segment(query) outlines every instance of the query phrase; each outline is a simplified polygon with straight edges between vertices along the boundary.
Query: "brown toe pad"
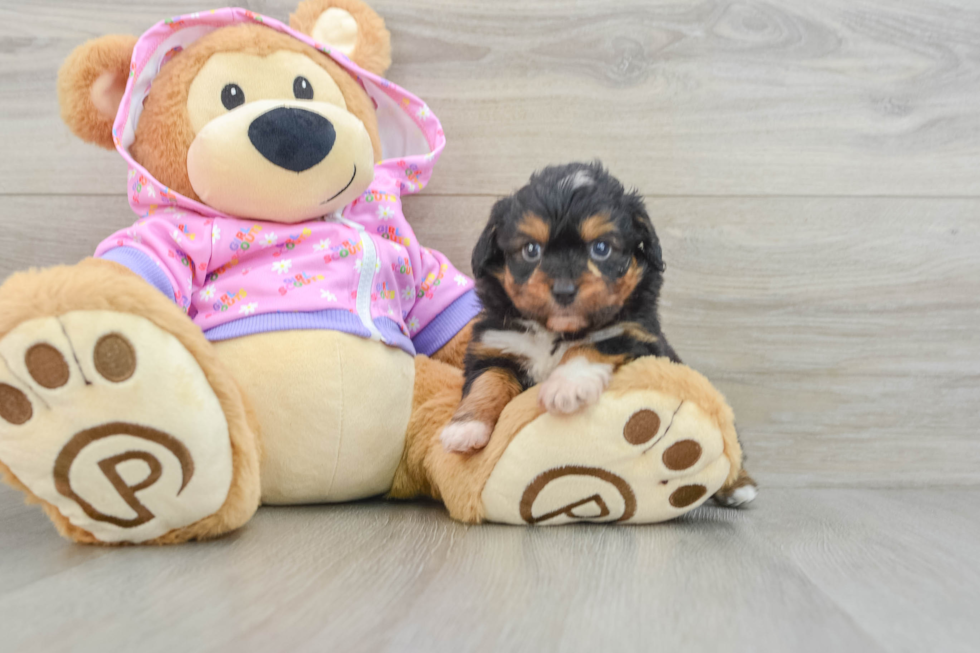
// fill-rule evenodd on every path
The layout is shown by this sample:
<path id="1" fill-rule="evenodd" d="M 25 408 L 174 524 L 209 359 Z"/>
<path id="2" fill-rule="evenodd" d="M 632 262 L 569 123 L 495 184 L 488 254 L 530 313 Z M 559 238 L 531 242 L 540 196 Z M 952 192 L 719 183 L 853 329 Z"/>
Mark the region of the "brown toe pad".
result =
<path id="1" fill-rule="evenodd" d="M 644 444 L 656 436 L 660 428 L 661 422 L 658 414 L 652 410 L 647 409 L 643 409 L 632 415 L 625 426 L 623 434 L 627 442 L 634 445 Z"/>
<path id="2" fill-rule="evenodd" d="M 0 417 L 10 423 L 16 425 L 20 425 L 26 423 L 33 416 L 33 409 L 31 403 L 22 391 L 9 385 L 0 383 Z"/>
<path id="3" fill-rule="evenodd" d="M 691 505 L 703 497 L 707 490 L 705 486 L 697 484 L 681 486 L 670 495 L 669 500 L 670 504 L 676 508 L 683 508 Z"/>
<path id="4" fill-rule="evenodd" d="M 665 450 L 662 457 L 665 466 L 669 469 L 675 471 L 684 470 L 690 468 L 700 459 L 702 452 L 702 448 L 700 444 L 693 440 L 682 440 L 675 443 Z"/>
<path id="5" fill-rule="evenodd" d="M 133 375 L 136 369 L 136 355 L 132 344 L 122 335 L 115 333 L 111 333 L 100 338 L 96 345 L 94 352 L 94 364 L 97 371 L 104 377 L 110 381 L 117 383 L 127 380 Z"/>
<path id="6" fill-rule="evenodd" d="M 25 355 L 25 364 L 30 375 L 41 386 L 48 389 L 55 389 L 63 386 L 68 382 L 70 375 L 69 369 L 64 357 L 58 349 L 46 343 L 39 343 L 28 349 Z"/>

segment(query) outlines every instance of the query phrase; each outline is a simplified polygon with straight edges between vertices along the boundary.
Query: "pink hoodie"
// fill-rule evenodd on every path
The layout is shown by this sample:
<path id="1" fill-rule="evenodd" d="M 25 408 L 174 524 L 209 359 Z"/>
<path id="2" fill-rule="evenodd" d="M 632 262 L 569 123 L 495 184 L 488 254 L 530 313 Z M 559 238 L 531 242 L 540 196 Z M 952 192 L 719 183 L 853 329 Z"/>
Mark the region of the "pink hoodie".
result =
<path id="1" fill-rule="evenodd" d="M 140 38 L 133 53 L 130 76 L 113 128 L 116 148 L 129 164 L 129 200 L 139 219 L 132 227 L 117 232 L 98 246 L 96 256 L 125 265 L 177 302 L 213 342 L 268 331 L 299 329 L 332 329 L 374 339 L 413 353 L 434 354 L 481 310 L 470 279 L 461 273 L 440 253 L 421 246 L 402 211 L 401 195 L 423 189 L 446 140 L 439 121 L 422 101 L 390 82 L 357 67 L 348 58 L 270 18 L 234 7 L 185 15 L 158 23 Z M 383 155 L 370 188 L 341 211 L 318 220 L 294 224 L 243 220 L 224 214 L 174 192 L 153 178 L 129 153 L 142 105 L 154 77 L 173 54 L 212 30 L 245 21 L 258 23 L 289 35 L 324 52 L 351 73 L 373 99 L 377 107 Z"/>

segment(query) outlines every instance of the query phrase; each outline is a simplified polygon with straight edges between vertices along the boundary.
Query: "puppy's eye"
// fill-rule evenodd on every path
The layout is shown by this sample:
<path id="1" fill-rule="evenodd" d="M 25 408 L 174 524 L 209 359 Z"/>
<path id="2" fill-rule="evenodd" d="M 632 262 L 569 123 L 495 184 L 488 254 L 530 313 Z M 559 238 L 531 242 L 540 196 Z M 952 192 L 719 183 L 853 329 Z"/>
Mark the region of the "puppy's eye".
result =
<path id="1" fill-rule="evenodd" d="M 525 261 L 530 262 L 536 262 L 540 260 L 541 256 L 541 246 L 535 242 L 529 242 L 522 249 L 522 255 Z"/>
<path id="2" fill-rule="evenodd" d="M 313 99 L 314 94 L 313 89 L 309 81 L 305 77 L 299 76 L 295 78 L 293 85 L 293 92 L 296 99 Z"/>
<path id="3" fill-rule="evenodd" d="M 244 93 L 240 87 L 236 84 L 232 83 L 227 85 L 222 89 L 221 96 L 221 100 L 224 107 L 229 111 L 241 105 L 245 102 L 245 98 Z"/>
<path id="4" fill-rule="evenodd" d="M 592 243 L 590 250 L 590 255 L 593 260 L 599 261 L 603 261 L 609 258 L 612 252 L 612 246 L 606 241 L 599 240 Z"/>

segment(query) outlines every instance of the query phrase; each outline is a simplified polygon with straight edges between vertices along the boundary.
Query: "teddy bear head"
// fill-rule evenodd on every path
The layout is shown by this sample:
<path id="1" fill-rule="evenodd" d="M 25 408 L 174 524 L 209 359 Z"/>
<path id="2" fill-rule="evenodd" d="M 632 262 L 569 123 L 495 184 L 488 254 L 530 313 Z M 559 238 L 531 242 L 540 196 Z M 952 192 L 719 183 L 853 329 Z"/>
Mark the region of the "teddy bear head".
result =
<path id="1" fill-rule="evenodd" d="M 337 62 L 353 62 L 358 68 L 381 76 L 390 64 L 390 35 L 379 16 L 359 0 L 305 0 L 290 18 L 291 29 L 327 47 L 319 48 L 284 29 L 270 28 L 260 16 L 241 10 L 224 10 L 239 18 L 214 25 L 194 14 L 202 23 L 189 26 L 161 24 L 162 35 L 152 50 L 142 54 L 134 37 L 112 35 L 93 40 L 74 50 L 59 73 L 59 97 L 64 121 L 78 137 L 107 148 L 120 147 L 166 188 L 223 213 L 242 218 L 294 223 L 324 216 L 348 204 L 372 183 L 375 163 L 382 157 L 375 103 L 357 77 L 357 69 Z M 126 99 L 128 115 L 120 131 L 117 115 Z M 163 25 L 174 29 L 170 41 Z"/>

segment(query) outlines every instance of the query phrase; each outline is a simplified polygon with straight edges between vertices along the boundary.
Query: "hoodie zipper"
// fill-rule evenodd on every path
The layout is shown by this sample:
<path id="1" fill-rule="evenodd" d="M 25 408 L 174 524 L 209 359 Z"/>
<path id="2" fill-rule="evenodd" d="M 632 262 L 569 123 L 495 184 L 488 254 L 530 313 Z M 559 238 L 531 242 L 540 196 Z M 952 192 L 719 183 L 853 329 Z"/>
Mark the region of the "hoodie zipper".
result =
<path id="1" fill-rule="evenodd" d="M 378 261 L 378 253 L 374 242 L 362 225 L 345 218 L 338 212 L 334 217 L 339 222 L 358 231 L 363 251 L 360 274 L 357 286 L 356 305 L 356 311 L 363 325 L 370 332 L 370 339 L 382 342 L 386 342 L 379 330 L 373 321 L 370 307 L 371 293 Z"/>

